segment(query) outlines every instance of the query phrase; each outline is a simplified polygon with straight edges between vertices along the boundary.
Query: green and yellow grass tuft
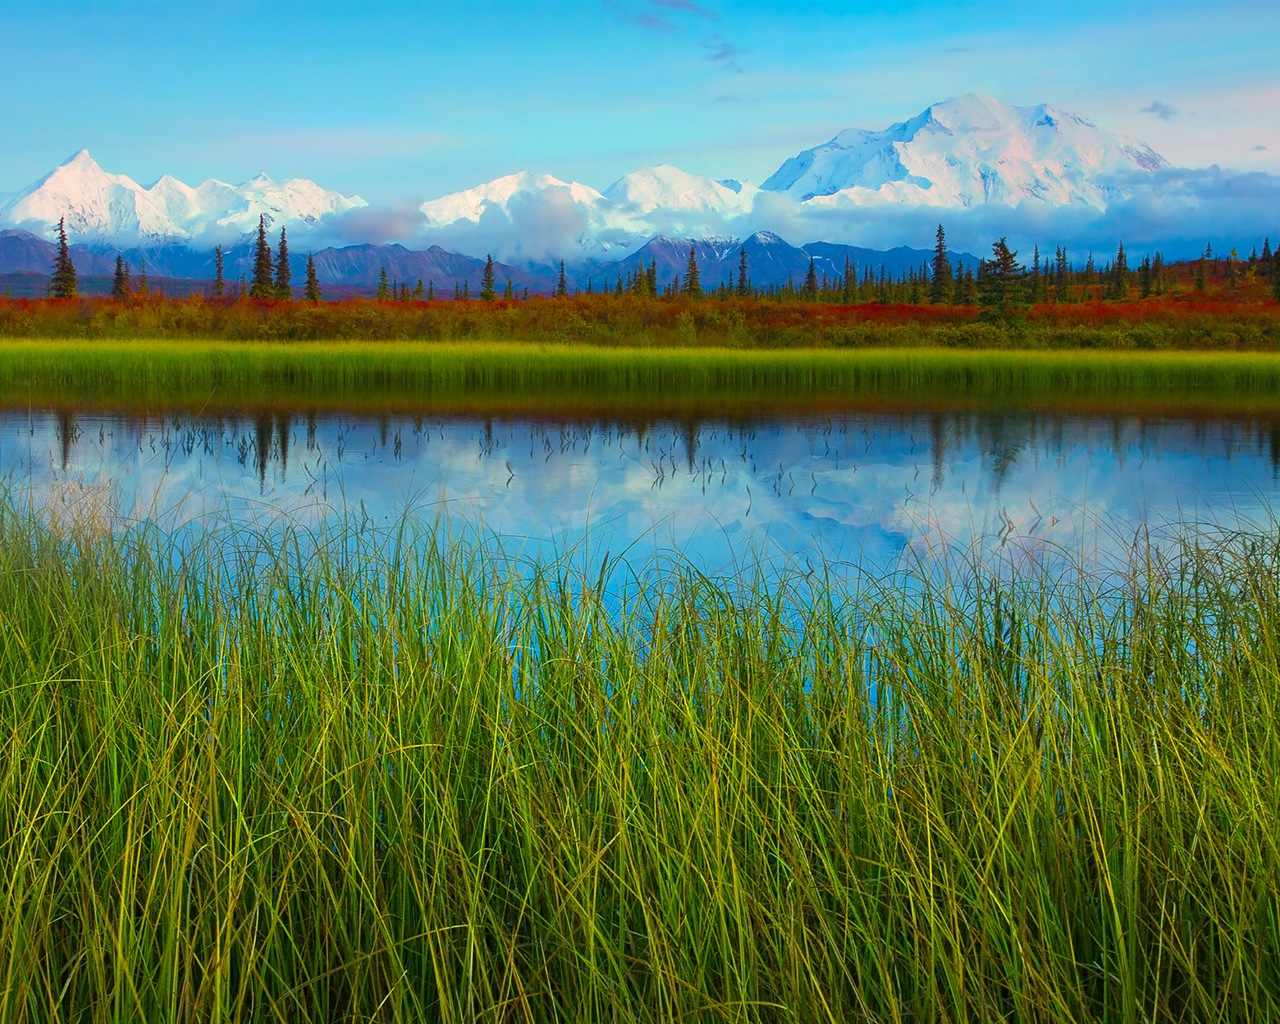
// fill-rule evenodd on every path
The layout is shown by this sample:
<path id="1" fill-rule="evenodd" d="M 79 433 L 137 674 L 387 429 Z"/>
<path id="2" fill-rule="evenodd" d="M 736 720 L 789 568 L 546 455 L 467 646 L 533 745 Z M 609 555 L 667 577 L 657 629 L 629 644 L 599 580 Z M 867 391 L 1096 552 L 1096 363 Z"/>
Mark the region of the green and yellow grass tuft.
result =
<path id="1" fill-rule="evenodd" d="M 407 525 L 391 536 L 292 529 L 169 538 L 150 529 L 62 531 L 11 505 L 0 507 L 0 1019 L 7 1021 L 968 1021 L 1268 1021 L 1280 1014 L 1280 731 L 1280 546 L 1271 534 L 1229 538 L 1171 561 L 1137 560 L 1126 578 L 997 579 L 977 564 L 943 578 L 850 582 L 837 576 L 714 581 L 680 564 L 657 578 L 619 566 L 521 565 L 498 550 Z"/>

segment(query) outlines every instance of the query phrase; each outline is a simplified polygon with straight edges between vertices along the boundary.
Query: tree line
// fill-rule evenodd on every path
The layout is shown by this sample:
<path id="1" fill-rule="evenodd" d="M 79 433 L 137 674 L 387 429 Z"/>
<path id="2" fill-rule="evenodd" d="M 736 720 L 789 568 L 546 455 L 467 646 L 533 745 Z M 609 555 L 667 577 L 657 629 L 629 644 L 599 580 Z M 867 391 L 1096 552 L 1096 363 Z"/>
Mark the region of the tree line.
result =
<path id="1" fill-rule="evenodd" d="M 751 280 L 747 249 L 740 249 L 737 275 L 708 290 L 703 285 L 695 244 L 691 244 L 684 273 L 660 284 L 656 260 L 603 283 L 602 293 L 654 298 L 756 298 L 849 305 L 873 302 L 882 304 L 978 306 L 991 316 L 1007 316 L 1018 308 L 1045 302 L 1120 301 L 1184 293 L 1205 293 L 1212 283 L 1228 294 L 1250 289 L 1258 280 L 1269 283 L 1273 297 L 1280 302 L 1280 254 L 1272 249 L 1269 236 L 1244 259 L 1233 248 L 1226 256 L 1214 253 L 1211 243 L 1197 260 L 1168 265 L 1158 251 L 1131 267 L 1122 241 L 1113 259 L 1098 267 L 1090 251 L 1082 268 L 1074 265 L 1061 244 L 1050 259 L 1035 245 L 1030 263 L 1022 262 L 1003 236 L 992 244 L 991 256 L 980 261 L 977 269 L 953 266 L 943 226 L 937 225 L 933 258 L 894 277 L 883 266 L 857 266 L 846 256 L 842 274 L 820 276 L 812 257 L 803 283 L 757 286 Z M 293 301 L 287 231 L 283 226 L 275 253 L 267 241 L 265 216 L 260 216 L 250 282 L 242 278 L 234 296 L 224 277 L 224 252 L 220 244 L 214 250 L 215 275 L 211 298 L 245 297 L 258 300 Z M 48 293 L 53 298 L 75 298 L 78 292 L 77 274 L 70 256 L 64 218 L 58 223 L 57 242 Z M 419 280 L 413 290 L 405 283 L 391 282 L 383 266 L 375 294 L 377 301 L 435 301 L 435 282 Z M 117 256 L 111 296 L 117 299 L 149 296 L 145 260 L 135 283 L 129 263 Z M 308 254 L 302 300 L 315 303 L 323 299 L 313 254 Z M 480 300 L 488 303 L 498 297 L 492 256 L 488 254 L 481 279 Z M 568 298 L 570 293 L 563 259 L 552 298 Z M 467 281 L 454 286 L 454 300 L 471 299 Z M 501 297 L 517 298 L 509 279 Z M 584 293 L 595 294 L 594 281 L 589 279 Z"/>

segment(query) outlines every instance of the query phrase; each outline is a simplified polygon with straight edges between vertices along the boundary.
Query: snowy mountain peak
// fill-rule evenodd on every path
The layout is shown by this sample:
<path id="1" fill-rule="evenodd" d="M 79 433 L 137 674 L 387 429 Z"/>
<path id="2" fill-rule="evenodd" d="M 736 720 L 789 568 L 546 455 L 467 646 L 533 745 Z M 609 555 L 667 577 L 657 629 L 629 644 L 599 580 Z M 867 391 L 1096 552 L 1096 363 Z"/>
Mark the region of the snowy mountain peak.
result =
<path id="1" fill-rule="evenodd" d="M 74 166 L 90 168 L 100 171 L 100 168 L 92 158 L 87 148 L 82 148 L 75 153 L 65 161 L 61 166 Z"/>
<path id="2" fill-rule="evenodd" d="M 611 202 L 630 205 L 636 212 L 646 214 L 658 211 L 696 213 L 744 213 L 750 209 L 757 189 L 734 181 L 735 188 L 708 177 L 691 174 L 669 165 L 664 164 L 642 168 L 623 177 L 607 188 L 603 194 Z"/>
<path id="3" fill-rule="evenodd" d="M 253 229 L 261 213 L 277 223 L 315 224 L 323 217 L 366 205 L 358 196 L 343 196 L 300 178 L 278 183 L 264 173 L 238 187 L 211 179 L 194 188 L 166 173 L 147 189 L 127 176 L 104 171 L 85 149 L 81 149 L 37 182 L 7 199 L 0 207 L 0 224 L 26 225 L 45 237 L 52 237 L 59 220 L 65 218 L 68 233 L 76 239 L 120 245 L 196 240 L 205 235 L 231 237 Z"/>
<path id="4" fill-rule="evenodd" d="M 1122 178 L 1167 167 L 1166 161 L 1143 144 L 1103 131 L 1082 117 L 1044 105 L 1016 107 L 982 94 L 969 94 L 931 105 L 913 118 L 879 131 L 846 129 L 827 142 L 787 160 L 761 187 L 821 206 L 909 203 L 914 205 L 964 207 L 992 203 L 1014 206 L 1027 200 L 1062 205 L 1084 204 L 1101 210 L 1123 193 Z"/>

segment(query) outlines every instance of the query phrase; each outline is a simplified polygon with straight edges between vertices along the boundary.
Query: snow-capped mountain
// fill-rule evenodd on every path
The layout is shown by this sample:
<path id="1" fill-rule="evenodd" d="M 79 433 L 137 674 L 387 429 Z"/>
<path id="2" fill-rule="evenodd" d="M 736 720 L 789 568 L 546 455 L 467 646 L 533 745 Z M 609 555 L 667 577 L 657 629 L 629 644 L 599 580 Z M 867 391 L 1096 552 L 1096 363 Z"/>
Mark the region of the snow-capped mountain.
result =
<path id="1" fill-rule="evenodd" d="M 1099 129 L 1086 119 L 1042 104 L 1029 107 L 1009 106 L 987 96 L 971 94 L 932 105 L 917 116 L 878 132 L 849 128 L 822 145 L 804 151 L 787 161 L 761 186 L 763 190 L 786 194 L 802 204 L 819 206 L 900 204 L 969 208 L 983 204 L 1017 205 L 1032 200 L 1056 206 L 1083 204 L 1104 211 L 1111 200 L 1124 196 L 1133 180 L 1169 165 L 1146 145 Z"/>
<path id="2" fill-rule="evenodd" d="M 616 257 L 619 251 L 630 251 L 660 233 L 699 238 L 727 233 L 733 223 L 750 213 L 758 189 L 748 184 L 693 175 L 667 164 L 639 169 L 614 182 L 603 193 L 581 183 L 564 181 L 547 174 L 519 172 L 420 205 L 428 230 L 444 231 L 459 244 L 490 247 L 506 256 L 532 258 L 556 255 L 572 258 Z M 547 246 L 548 239 L 560 244 Z"/>
<path id="3" fill-rule="evenodd" d="M 288 179 L 279 183 L 264 173 L 242 184 L 234 185 L 211 179 L 193 188 L 167 174 L 147 188 L 124 175 L 105 172 L 84 149 L 80 151 L 40 180 L 0 204 L 0 223 L 33 226 L 37 232 L 51 238 L 60 219 L 65 217 L 68 233 L 77 238 L 119 245 L 201 240 L 202 236 L 232 238 L 255 229 L 261 214 L 274 226 L 311 225 L 328 216 L 367 205 L 363 199 L 327 190 L 306 179 Z"/>
<path id="4" fill-rule="evenodd" d="M 275 228 L 319 225 L 304 243 L 400 242 L 415 250 L 436 244 L 449 251 L 502 260 L 536 274 L 558 276 L 558 264 L 617 263 L 656 237 L 690 239 L 749 238 L 758 231 L 887 249 L 905 242 L 928 245 L 940 220 L 952 241 L 978 251 L 1003 234 L 1033 244 L 1099 238 L 1107 243 L 1156 241 L 1150 209 L 1175 210 L 1165 221 L 1205 216 L 1204 196 L 1225 195 L 1225 186 L 1201 172 L 1176 172 L 1151 148 L 1045 104 L 1020 108 L 973 93 L 934 104 L 914 117 L 881 130 L 849 129 L 784 161 L 762 185 L 692 174 L 666 164 L 637 169 L 604 188 L 524 170 L 419 204 L 409 218 L 369 212 L 344 222 L 337 218 L 368 204 L 302 179 L 274 180 L 264 174 L 236 186 L 213 179 L 192 188 L 167 174 L 149 187 L 102 170 L 84 150 L 26 189 L 0 197 L 0 228 L 26 228 L 48 240 L 64 215 L 73 242 L 124 249 L 182 245 L 208 256 L 215 242 L 238 244 L 254 231 L 260 214 Z M 353 238 L 361 224 L 384 237 Z"/>
<path id="5" fill-rule="evenodd" d="M 710 224 L 723 224 L 725 220 L 746 215 L 751 211 L 758 188 L 752 185 L 734 180 L 717 180 L 685 172 L 668 164 L 642 168 L 623 177 L 607 188 L 603 194 L 616 212 L 634 222 L 642 230 L 655 220 L 662 220 L 665 230 L 687 234 L 704 232 Z"/>

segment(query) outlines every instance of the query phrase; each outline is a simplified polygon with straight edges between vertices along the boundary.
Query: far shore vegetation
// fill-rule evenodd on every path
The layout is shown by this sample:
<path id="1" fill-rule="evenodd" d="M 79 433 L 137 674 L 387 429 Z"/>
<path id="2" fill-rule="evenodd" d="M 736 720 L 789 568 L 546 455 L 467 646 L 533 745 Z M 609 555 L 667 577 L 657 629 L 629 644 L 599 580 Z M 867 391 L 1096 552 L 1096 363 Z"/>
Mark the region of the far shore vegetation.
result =
<path id="1" fill-rule="evenodd" d="M 49 276 L 39 275 L 46 298 L 0 298 L 0 338 L 102 339 L 508 341 L 640 347 L 817 348 L 887 347 L 1276 350 L 1280 345 L 1280 260 L 1267 237 L 1246 256 L 1207 249 L 1198 259 L 1166 263 L 1156 253 L 1131 268 L 1122 243 L 1107 263 L 1076 266 L 1060 246 L 1051 257 L 1036 250 L 1026 262 L 1000 238 L 976 270 L 952 266 L 941 225 L 933 259 L 897 277 L 848 264 L 834 277 L 816 275 L 813 260 L 802 282 L 756 287 L 744 248 L 736 277 L 710 286 L 700 278 L 696 250 L 691 245 L 686 268 L 666 283 L 654 261 L 584 289 L 570 289 L 561 263 L 559 281 L 548 295 L 530 295 L 496 283 L 492 258 L 486 260 L 474 293 L 467 282 L 455 282 L 451 299 L 432 283 L 390 281 L 384 266 L 371 296 L 326 301 L 309 257 L 303 286 L 292 285 L 286 232 L 282 228 L 275 258 L 260 223 L 252 282 L 223 280 L 223 250 L 215 250 L 216 281 L 148 282 L 145 265 L 135 273 L 120 256 L 108 296 L 83 296 L 60 222 L 57 252 Z"/>

